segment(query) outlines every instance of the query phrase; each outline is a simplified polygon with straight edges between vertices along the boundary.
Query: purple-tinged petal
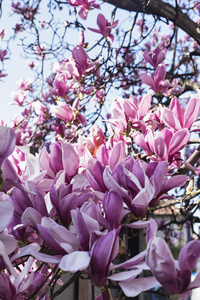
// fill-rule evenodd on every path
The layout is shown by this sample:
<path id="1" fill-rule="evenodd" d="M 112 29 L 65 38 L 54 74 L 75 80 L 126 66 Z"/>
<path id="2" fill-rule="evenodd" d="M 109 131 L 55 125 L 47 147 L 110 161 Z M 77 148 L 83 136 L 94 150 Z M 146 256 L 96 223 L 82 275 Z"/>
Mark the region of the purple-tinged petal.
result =
<path id="1" fill-rule="evenodd" d="M 50 158 L 48 153 L 46 149 L 44 147 L 39 154 L 39 156 L 40 166 L 42 170 L 46 170 L 48 175 L 53 178 L 54 178 L 54 174 L 55 175 L 50 166 Z"/>
<path id="2" fill-rule="evenodd" d="M 8 127 L 0 126 L 0 142 L 1 140 L 0 149 L 0 167 L 5 159 L 12 154 L 13 150 L 14 151 L 16 139 L 15 133 L 13 129 Z"/>
<path id="3" fill-rule="evenodd" d="M 109 164 L 109 154 L 107 149 L 105 145 L 103 143 L 98 149 L 96 154 L 96 158 L 105 166 Z"/>
<path id="4" fill-rule="evenodd" d="M 152 97 L 153 96 L 149 93 L 150 94 L 145 95 L 142 99 L 139 105 L 138 114 L 138 119 L 141 120 L 146 114 L 149 110 L 151 105 Z"/>
<path id="5" fill-rule="evenodd" d="M 50 168 L 52 169 L 55 174 L 61 170 L 63 170 L 62 155 L 62 151 L 61 147 L 59 143 L 53 143 L 51 146 L 50 158 L 49 165 L 50 163 Z"/>
<path id="6" fill-rule="evenodd" d="M 103 207 L 105 212 L 105 216 L 107 220 L 113 229 L 118 227 L 120 225 L 122 212 L 123 208 L 123 201 L 119 194 L 111 190 L 105 194 L 103 201 Z"/>
<path id="7" fill-rule="evenodd" d="M 107 24 L 106 19 L 103 14 L 98 14 L 97 21 L 97 25 L 99 26 L 100 32 L 104 37 L 105 31 L 105 29 Z"/>
<path id="8" fill-rule="evenodd" d="M 200 286 L 200 272 L 198 272 L 195 278 L 190 284 L 187 289 L 187 291 L 197 288 L 199 288 Z"/>
<path id="9" fill-rule="evenodd" d="M 0 275 L 0 298 L 6 300 L 14 299 L 14 298 L 16 294 L 16 290 L 14 286 L 11 282 L 8 275 L 2 272 Z"/>
<path id="10" fill-rule="evenodd" d="M 178 261 L 180 270 L 182 270 L 187 269 L 190 273 L 194 269 L 198 260 L 200 256 L 200 240 L 194 240 L 189 242 L 181 249 Z"/>
<path id="11" fill-rule="evenodd" d="M 156 221 L 152 219 L 150 219 L 147 227 L 146 234 L 146 243 L 148 244 L 151 239 L 152 238 L 156 236 L 157 230 L 157 226 L 158 228 Z"/>
<path id="12" fill-rule="evenodd" d="M 146 261 L 148 266 L 150 267 L 151 271 L 155 277 L 161 284 L 166 290 L 168 292 L 171 294 L 175 294 L 178 292 L 177 273 L 174 260 L 170 250 L 167 245 L 165 241 L 161 238 L 157 237 L 153 237 L 150 241 L 147 248 L 147 252 Z"/>
<path id="13" fill-rule="evenodd" d="M 125 142 L 123 141 L 119 141 L 121 142 L 116 143 L 111 152 L 109 159 L 109 163 L 108 163 L 110 167 L 111 170 L 113 171 L 116 166 L 122 161 L 125 159 Z"/>
<path id="14" fill-rule="evenodd" d="M 157 87 L 156 86 L 154 81 L 151 76 L 145 73 L 144 73 L 140 75 L 140 79 L 141 79 L 143 83 L 149 85 L 156 94 L 158 91 Z"/>
<path id="15" fill-rule="evenodd" d="M 188 104 L 185 111 L 184 118 L 184 127 L 190 129 L 190 128 L 194 122 L 198 117 L 200 110 L 200 99 L 198 98 L 192 98 L 188 103 Z"/>
<path id="16" fill-rule="evenodd" d="M 24 226 L 29 226 L 35 229 L 37 229 L 37 224 L 40 224 L 41 222 L 41 220 L 43 216 L 35 209 L 31 207 L 28 207 L 24 212 L 21 218 L 21 220 Z"/>
<path id="17" fill-rule="evenodd" d="M 0 233 L 0 240 L 4 245 L 6 249 L 6 253 L 9 255 L 14 251 L 16 250 L 17 246 L 17 242 L 13 236 L 5 233 L 3 232 L 4 233 Z"/>
<path id="18" fill-rule="evenodd" d="M 92 248 L 91 269 L 91 274 L 92 280 L 96 286 L 100 286 L 105 285 L 107 280 L 107 276 L 109 275 L 109 269 L 111 261 L 115 258 L 118 252 L 119 246 L 119 239 L 118 235 L 120 230 L 120 228 L 117 230 L 113 230 L 103 235 L 95 244 L 93 250 Z"/>
<path id="19" fill-rule="evenodd" d="M 153 153 L 152 149 L 150 149 L 149 144 L 148 144 L 146 140 L 145 142 L 144 136 L 139 132 L 138 131 L 134 137 L 134 140 L 138 146 L 140 146 L 144 151 L 146 155 L 152 155 Z"/>
<path id="20" fill-rule="evenodd" d="M 173 155 L 174 154 L 178 151 L 180 150 L 186 145 L 190 138 L 190 134 L 189 130 L 185 128 L 185 129 L 180 130 L 176 132 L 172 138 L 170 143 L 168 153 L 169 151 L 169 155 Z"/>
<path id="21" fill-rule="evenodd" d="M 116 281 L 128 281 L 133 279 L 137 277 L 142 271 L 142 269 L 136 268 L 134 270 L 119 272 L 121 273 L 116 273 L 109 276 L 108 275 L 108 279 L 110 279 Z"/>
<path id="22" fill-rule="evenodd" d="M 76 251 L 64 256 L 63 256 L 58 267 L 64 271 L 66 271 L 74 273 L 78 271 L 86 270 L 88 267 L 89 266 L 91 257 L 87 251 Z"/>
<path id="23" fill-rule="evenodd" d="M 63 143 L 62 146 L 62 160 L 65 172 L 69 180 L 78 172 L 79 164 L 80 160 L 78 155 L 71 144 L 67 143 Z"/>
<path id="24" fill-rule="evenodd" d="M 176 97 L 173 97 L 172 101 L 171 99 L 170 108 L 169 106 L 170 109 L 178 119 L 180 123 L 182 128 L 184 127 L 184 116 L 185 112 L 183 108 L 180 104 L 180 103 Z"/>
<path id="25" fill-rule="evenodd" d="M 158 65 L 153 76 L 153 80 L 154 80 L 156 86 L 159 86 L 160 82 L 161 82 L 165 79 L 166 73 L 166 68 L 164 64 L 159 64 L 161 65 Z"/>
<path id="26" fill-rule="evenodd" d="M 110 271 L 116 269 L 122 269 L 120 268 L 127 269 L 140 268 L 140 264 L 143 259 L 144 259 L 145 255 L 145 253 L 147 252 L 143 251 L 142 252 L 128 260 L 120 264 L 116 265 L 117 264 L 112 264 L 110 268 Z"/>
<path id="27" fill-rule="evenodd" d="M 6 200 L 0 202 L 0 221 L 1 219 L 0 226 L 0 232 L 2 232 L 10 223 L 13 217 L 14 209 L 14 207 L 11 200 L 10 199 L 6 199 Z"/>
<path id="28" fill-rule="evenodd" d="M 157 156 L 162 160 L 168 161 L 168 150 L 165 142 L 162 137 L 158 136 L 158 137 L 154 139 L 154 150 Z"/>
<path id="29" fill-rule="evenodd" d="M 124 196 L 128 195 L 128 191 L 119 185 L 113 177 L 109 171 L 106 167 L 103 173 L 103 177 L 104 183 L 108 190 L 114 189 L 115 191 L 116 192 L 120 194 L 118 195 Z"/>
<path id="30" fill-rule="evenodd" d="M 88 57 L 85 51 L 81 46 L 77 45 L 76 48 L 75 46 L 72 52 L 72 55 L 76 62 L 79 66 L 81 70 L 81 71 L 85 71 L 87 68 L 87 64 L 88 66 L 87 61 Z"/>
<path id="31" fill-rule="evenodd" d="M 175 130 L 181 130 L 182 128 L 182 127 L 179 120 L 173 112 L 165 107 L 164 109 L 163 107 L 162 114 L 162 118 L 165 124 L 167 124 L 167 125 Z"/>
<path id="32" fill-rule="evenodd" d="M 17 278 L 17 274 L 12 264 L 8 255 L 9 253 L 8 254 L 8 249 L 6 248 L 4 243 L 1 241 L 1 237 L 0 240 L 0 255 L 2 258 L 5 264 L 11 273 L 15 278 Z"/>

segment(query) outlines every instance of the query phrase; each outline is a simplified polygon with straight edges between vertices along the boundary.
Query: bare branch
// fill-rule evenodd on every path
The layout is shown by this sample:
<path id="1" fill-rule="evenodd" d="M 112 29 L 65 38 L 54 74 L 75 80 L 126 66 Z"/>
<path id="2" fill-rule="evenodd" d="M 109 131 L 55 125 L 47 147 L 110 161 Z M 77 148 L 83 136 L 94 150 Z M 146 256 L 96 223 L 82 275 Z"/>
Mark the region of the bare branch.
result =
<path id="1" fill-rule="evenodd" d="M 144 6 L 145 8 L 145 13 L 148 14 L 156 15 L 156 16 L 165 18 L 167 20 L 172 22 L 177 26 L 183 30 L 192 37 L 200 44 L 200 42 L 199 25 L 190 19 L 187 14 L 183 13 L 179 7 L 174 7 L 168 3 L 166 3 L 160 0 L 152 0 L 148 1 L 146 5 L 144 5 L 145 0 L 108 0 L 104 1 L 114 5 L 119 8 L 124 9 L 129 11 L 140 12 L 144 13 Z"/>

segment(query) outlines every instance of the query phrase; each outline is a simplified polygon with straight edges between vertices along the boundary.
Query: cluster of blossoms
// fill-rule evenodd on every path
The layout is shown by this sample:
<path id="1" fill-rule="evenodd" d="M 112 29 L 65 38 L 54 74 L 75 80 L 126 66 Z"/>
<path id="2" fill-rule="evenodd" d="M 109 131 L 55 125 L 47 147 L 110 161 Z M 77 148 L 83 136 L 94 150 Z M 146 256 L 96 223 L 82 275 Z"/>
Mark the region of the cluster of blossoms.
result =
<path id="1" fill-rule="evenodd" d="M 198 95 L 189 99 L 185 109 L 174 94 L 179 87 L 176 80 L 170 82 L 167 76 L 167 66 L 163 63 L 166 53 L 166 43 L 171 37 L 163 37 L 162 43 L 153 52 L 147 43 L 143 56 L 144 60 L 140 64 L 142 73 L 132 75 L 130 70 L 135 58 L 134 52 L 128 51 L 132 44 L 116 49 L 116 57 L 122 53 L 122 62 L 111 69 L 113 33 L 119 22 L 113 19 L 109 22 L 103 14 L 98 14 L 97 21 L 98 29 L 88 28 L 92 32 L 100 34 L 108 50 L 109 56 L 107 60 L 100 56 L 92 60 L 86 50 L 83 31 L 81 31 L 79 44 L 72 49 L 70 57 L 54 63 L 52 75 L 47 79 L 47 88 L 41 91 L 40 96 L 34 97 L 34 83 L 30 80 L 19 80 L 17 92 L 12 94 L 13 103 L 24 109 L 21 116 L 13 119 L 12 128 L 4 126 L 3 120 L 0 127 L 0 284 L 0 299 L 11 300 L 35 299 L 47 300 L 55 298 L 54 286 L 61 283 L 62 273 L 68 272 L 91 281 L 92 285 L 99 288 L 101 294 L 95 298 L 101 300 L 109 300 L 111 288 L 121 289 L 127 297 L 134 297 L 144 291 L 162 286 L 170 299 L 186 299 L 194 288 L 200 287 L 200 271 L 192 282 L 191 274 L 200 256 L 200 240 L 191 240 L 180 251 L 178 261 L 175 261 L 165 240 L 158 237 L 156 221 L 149 217 L 151 211 L 166 200 L 174 200 L 173 189 L 182 188 L 190 177 L 183 175 L 177 175 L 175 171 L 183 165 L 183 156 L 181 152 L 190 141 L 191 133 L 200 129 L 194 127 L 200 112 L 200 99 Z M 85 112 L 93 99 L 100 114 L 106 92 L 106 84 L 110 82 L 111 87 L 116 77 L 124 91 L 128 90 L 131 80 L 137 80 L 138 94 L 144 96 L 130 96 L 127 91 L 125 98 L 116 97 L 111 103 L 111 113 L 105 121 L 107 130 L 105 134 L 101 128 L 94 125 L 97 119 L 90 121 Z M 101 7 L 93 0 L 67 0 L 81 19 L 86 20 L 90 10 Z M 39 5 L 34 8 L 17 2 L 11 4 L 14 13 L 21 15 L 32 28 Z M 129 234 L 135 232 L 142 234 L 145 246 L 134 255 L 128 245 Z M 48 53 L 48 44 L 39 44 L 39 38 L 32 48 L 38 62 L 44 62 Z M 149 30 L 144 21 L 135 19 L 135 24 L 140 28 L 141 36 Z M 25 151 L 22 145 L 40 147 L 35 155 Z M 15 33 L 24 30 L 23 24 L 17 24 L 14 29 Z M 6 59 L 7 51 L 0 51 L 0 58 L 2 62 Z M 154 93 L 145 93 L 141 85 L 150 87 Z M 51 25 L 41 21 L 41 29 Z M 152 75 L 143 73 L 143 69 L 153 71 Z M 163 99 L 170 100 L 166 108 Z M 158 35 L 154 32 L 153 46 Z M 35 65 L 33 61 L 29 66 L 34 69 Z M 152 276 L 144 276 L 146 270 Z M 188 162 L 188 168 L 195 170 Z M 65 29 L 71 26 L 66 22 Z"/>
<path id="2" fill-rule="evenodd" d="M 0 150 L 1 176 L 1 193 L 0 212 L 2 219 L 0 239 L 1 257 L 1 292 L 4 296 L 9 288 L 10 298 L 23 299 L 32 296 L 37 290 L 37 299 L 50 300 L 47 286 L 53 279 L 57 269 L 73 273 L 79 272 L 83 274 L 102 290 L 102 299 L 108 299 L 110 282 L 121 287 L 125 295 L 133 297 L 144 291 L 157 286 L 163 286 L 168 294 L 178 299 L 185 299 L 190 291 L 200 285 L 199 276 L 191 283 L 191 273 L 200 255 L 200 240 L 190 241 L 180 252 L 178 264 L 176 264 L 168 247 L 163 239 L 156 237 L 157 225 L 153 219 L 146 220 L 147 212 L 162 200 L 174 198 L 166 193 L 174 188 L 183 186 L 189 177 L 182 175 L 171 177 L 169 172 L 180 157 L 180 151 L 187 143 L 190 137 L 190 130 L 199 113 L 200 107 L 200 98 L 191 98 L 185 112 L 175 97 L 169 109 L 160 107 L 156 113 L 150 113 L 151 95 L 149 94 L 139 100 L 135 97 L 128 99 L 116 99 L 112 106 L 112 118 L 108 121 L 114 125 L 110 137 L 105 137 L 103 131 L 96 126 L 92 127 L 88 136 L 81 135 L 75 144 L 62 140 L 52 143 L 49 152 L 44 147 L 37 156 L 29 153 L 25 154 L 15 145 L 17 136 L 12 128 L 0 126 L 1 146 Z M 146 236 L 146 250 L 117 264 L 115 259 L 119 256 L 121 235 L 128 229 L 143 230 Z M 126 154 L 129 144 L 128 139 L 130 135 L 152 161 L 148 162 Z M 73 117 L 72 112 L 67 114 L 68 104 L 58 103 L 58 107 L 52 107 L 52 112 L 67 123 Z M 136 277 L 145 270 L 150 270 L 155 277 Z M 65 70 L 60 64 L 60 69 Z M 194 111 L 194 106 L 199 109 Z"/>

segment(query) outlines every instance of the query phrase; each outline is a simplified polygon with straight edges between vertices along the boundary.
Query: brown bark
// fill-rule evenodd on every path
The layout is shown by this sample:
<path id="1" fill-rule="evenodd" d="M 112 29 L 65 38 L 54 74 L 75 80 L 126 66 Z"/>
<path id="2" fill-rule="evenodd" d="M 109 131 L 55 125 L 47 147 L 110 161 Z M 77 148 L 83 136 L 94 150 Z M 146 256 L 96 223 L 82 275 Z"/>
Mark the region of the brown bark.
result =
<path id="1" fill-rule="evenodd" d="M 188 14 L 183 13 L 179 7 L 175 7 L 161 0 L 151 0 L 147 1 L 143 0 L 105 0 L 105 2 L 112 4 L 117 7 L 128 11 L 141 12 L 154 15 L 158 17 L 162 17 L 172 22 L 192 37 L 200 44 L 200 29 L 199 25 L 190 19 L 187 15 Z"/>

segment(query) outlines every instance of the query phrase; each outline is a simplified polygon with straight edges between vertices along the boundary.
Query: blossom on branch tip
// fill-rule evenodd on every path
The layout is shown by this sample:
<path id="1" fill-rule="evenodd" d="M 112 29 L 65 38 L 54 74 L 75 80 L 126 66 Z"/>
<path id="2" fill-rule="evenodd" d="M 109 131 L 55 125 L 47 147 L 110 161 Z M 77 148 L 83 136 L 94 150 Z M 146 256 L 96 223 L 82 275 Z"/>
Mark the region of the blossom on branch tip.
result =
<path id="1" fill-rule="evenodd" d="M 154 67 L 155 70 L 161 62 L 162 62 L 165 57 L 166 53 L 166 48 L 165 50 L 161 50 L 157 47 L 150 55 L 146 50 L 143 54 L 143 58 L 148 62 Z"/>
<path id="2" fill-rule="evenodd" d="M 110 33 L 111 29 L 117 27 L 119 20 L 113 22 L 112 24 L 108 22 L 108 20 L 103 16 L 105 15 L 99 14 L 97 18 L 97 24 L 99 28 L 98 30 L 93 28 L 87 28 L 90 30 L 94 32 L 99 33 L 103 35 L 103 37 L 107 38 L 110 42 L 113 42 L 114 38 L 114 35 Z"/>

